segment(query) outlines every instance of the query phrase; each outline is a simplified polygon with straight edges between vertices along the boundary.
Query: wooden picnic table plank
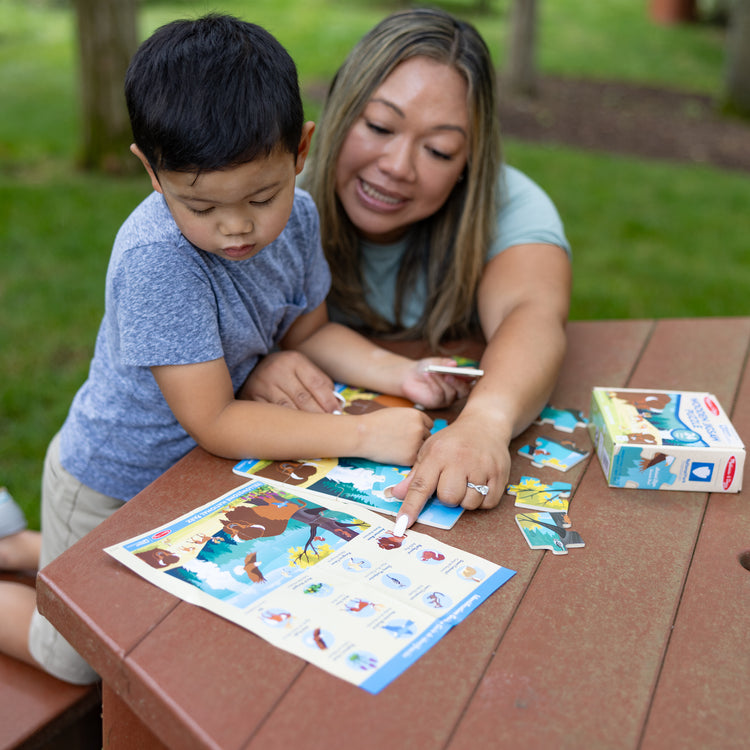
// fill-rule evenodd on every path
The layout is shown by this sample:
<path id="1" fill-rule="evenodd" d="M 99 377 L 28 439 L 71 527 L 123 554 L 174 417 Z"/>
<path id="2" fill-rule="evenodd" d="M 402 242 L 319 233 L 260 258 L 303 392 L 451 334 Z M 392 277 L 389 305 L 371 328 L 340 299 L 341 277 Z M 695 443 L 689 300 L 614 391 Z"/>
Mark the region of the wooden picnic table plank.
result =
<path id="1" fill-rule="evenodd" d="M 448 748 L 456 750 L 506 743 L 518 746 L 637 748 L 680 600 L 707 498 L 701 493 L 608 489 L 600 468 L 591 464 L 571 500 L 570 517 L 588 546 L 563 556 L 546 555 L 530 583 L 486 673 Z M 671 336 L 682 327 L 672 322 L 658 323 L 627 385 L 695 389 L 714 382 L 711 374 L 723 367 L 727 384 L 737 380 L 746 353 L 729 350 L 715 323 L 690 327 L 691 343 L 703 355 L 686 367 Z"/>
<path id="2" fill-rule="evenodd" d="M 140 716 L 168 747 L 240 748 L 244 747 L 250 730 L 260 724 L 298 677 L 305 665 L 301 659 L 267 643 L 249 631 L 204 609 L 182 602 L 154 631 L 127 656 L 126 668 L 131 675 L 148 674 L 148 680 L 131 679 L 128 701 L 141 706 Z"/>
<path id="3" fill-rule="evenodd" d="M 577 408 L 589 412 L 592 388 L 596 386 L 624 386 L 637 362 L 641 351 L 655 327 L 654 320 L 618 320 L 614 321 L 576 321 L 568 324 L 568 344 L 565 360 L 550 401 L 560 408 Z"/>
<path id="4" fill-rule="evenodd" d="M 703 391 L 713 392 L 728 413 L 734 402 L 745 359 L 747 355 L 747 343 L 750 318 L 699 318 L 695 319 L 670 319 L 660 320 L 655 327 L 649 346 L 654 355 L 640 360 L 628 387 Z"/>
<path id="5" fill-rule="evenodd" d="M 747 698 L 747 681 L 750 674 L 750 506 L 745 491 L 737 494 L 714 494 L 710 496 L 692 561 L 642 742 L 642 750 L 659 750 L 666 747 L 678 747 L 684 750 L 702 750 L 706 748 L 738 749 L 747 747 L 750 734 L 750 705 Z M 731 414 L 732 421 L 746 446 L 750 445 L 750 369 L 745 365 L 736 405 Z M 748 326 L 734 328 L 731 343 L 738 359 L 748 351 Z M 727 399 L 723 405 L 728 411 L 734 403 Z"/>

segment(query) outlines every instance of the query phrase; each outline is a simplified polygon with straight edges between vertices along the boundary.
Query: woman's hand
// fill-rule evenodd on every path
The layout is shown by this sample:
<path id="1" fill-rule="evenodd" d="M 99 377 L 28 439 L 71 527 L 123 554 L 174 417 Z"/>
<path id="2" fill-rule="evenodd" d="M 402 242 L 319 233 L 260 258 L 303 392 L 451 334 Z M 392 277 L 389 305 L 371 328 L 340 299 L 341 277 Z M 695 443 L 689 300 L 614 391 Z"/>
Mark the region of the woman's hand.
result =
<path id="1" fill-rule="evenodd" d="M 407 478 L 393 488 L 393 496 L 404 499 L 398 516 L 407 515 L 409 527 L 417 518 L 428 499 L 435 493 L 442 503 L 452 506 L 461 506 L 469 510 L 493 508 L 499 503 L 507 485 L 510 470 L 509 437 L 499 425 L 493 425 L 482 419 L 467 416 L 458 418 L 455 422 L 434 434 L 424 443 Z M 487 487 L 486 495 L 469 486 L 469 482 L 481 488 Z"/>
<path id="2" fill-rule="evenodd" d="M 281 351 L 272 353 L 261 359 L 250 374 L 237 395 L 239 399 L 259 401 L 310 412 L 320 412 L 331 413 L 340 408 L 340 403 L 333 393 L 333 381 L 303 354 L 297 351 Z"/>
<path id="3" fill-rule="evenodd" d="M 413 365 L 407 368 L 405 376 L 402 382 L 402 387 L 405 397 L 417 404 L 432 409 L 446 407 L 457 399 L 465 397 L 469 393 L 474 379 L 446 374 L 431 373 L 426 371 L 427 365 L 432 364 L 447 366 L 455 366 L 455 362 L 452 358 L 438 357 L 432 357 L 416 361 Z"/>

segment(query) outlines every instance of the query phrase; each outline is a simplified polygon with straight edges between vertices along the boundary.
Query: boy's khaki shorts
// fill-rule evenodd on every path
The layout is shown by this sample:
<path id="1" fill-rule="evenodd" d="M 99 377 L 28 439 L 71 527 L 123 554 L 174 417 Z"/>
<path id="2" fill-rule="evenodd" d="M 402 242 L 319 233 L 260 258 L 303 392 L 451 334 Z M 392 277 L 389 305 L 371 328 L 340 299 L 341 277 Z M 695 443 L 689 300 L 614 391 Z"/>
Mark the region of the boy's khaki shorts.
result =
<path id="1" fill-rule="evenodd" d="M 62 467 L 59 457 L 59 434 L 50 443 L 45 461 L 42 482 L 42 505 L 41 516 L 42 542 L 40 560 L 40 569 L 63 552 L 122 506 L 123 502 L 90 489 L 77 480 Z M 42 668 L 59 679 L 76 684 L 91 684 L 99 679 L 96 673 L 55 629 L 47 619 L 35 611 L 31 623 L 29 635 L 29 650 Z"/>

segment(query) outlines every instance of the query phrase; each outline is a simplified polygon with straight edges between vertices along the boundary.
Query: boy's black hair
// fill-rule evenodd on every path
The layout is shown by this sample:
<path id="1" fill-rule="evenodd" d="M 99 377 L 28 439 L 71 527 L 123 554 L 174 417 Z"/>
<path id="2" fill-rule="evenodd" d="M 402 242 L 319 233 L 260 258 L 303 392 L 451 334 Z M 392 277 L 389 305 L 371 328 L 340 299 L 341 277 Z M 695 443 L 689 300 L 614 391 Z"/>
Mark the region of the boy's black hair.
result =
<path id="1" fill-rule="evenodd" d="M 137 50 L 126 73 L 125 92 L 134 140 L 155 171 L 212 171 L 234 166 L 268 155 L 278 147 L 296 156 L 304 119 L 295 64 L 281 44 L 263 28 L 227 15 L 211 14 L 196 20 L 177 20 L 158 29 Z"/>

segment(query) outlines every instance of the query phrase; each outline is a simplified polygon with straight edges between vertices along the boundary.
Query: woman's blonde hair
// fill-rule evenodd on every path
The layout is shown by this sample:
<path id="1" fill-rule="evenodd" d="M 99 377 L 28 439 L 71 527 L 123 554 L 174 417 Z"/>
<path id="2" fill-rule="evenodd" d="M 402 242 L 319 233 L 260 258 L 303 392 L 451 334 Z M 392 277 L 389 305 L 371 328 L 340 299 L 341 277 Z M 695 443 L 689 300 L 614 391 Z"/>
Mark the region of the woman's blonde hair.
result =
<path id="1" fill-rule="evenodd" d="M 436 349 L 441 339 L 476 332 L 476 294 L 488 247 L 494 235 L 497 209 L 497 183 L 501 157 L 496 81 L 489 50 L 475 27 L 440 10 L 413 9 L 391 14 L 366 34 L 352 50 L 332 81 L 320 120 L 314 150 L 305 173 L 305 187 L 311 192 L 320 212 L 323 245 L 334 277 L 329 301 L 346 314 L 355 316 L 374 334 L 400 338 L 426 338 Z M 467 105 L 470 123 L 468 161 L 464 173 L 441 208 L 415 226 L 398 275 L 395 307 L 396 325 L 391 324 L 368 306 L 364 293 L 357 234 L 336 195 L 336 167 L 341 148 L 349 132 L 376 90 L 399 64 L 414 57 L 426 57 L 454 68 L 467 81 Z M 408 329 L 398 323 L 404 300 L 420 273 L 426 274 L 427 299 L 421 319 Z"/>

